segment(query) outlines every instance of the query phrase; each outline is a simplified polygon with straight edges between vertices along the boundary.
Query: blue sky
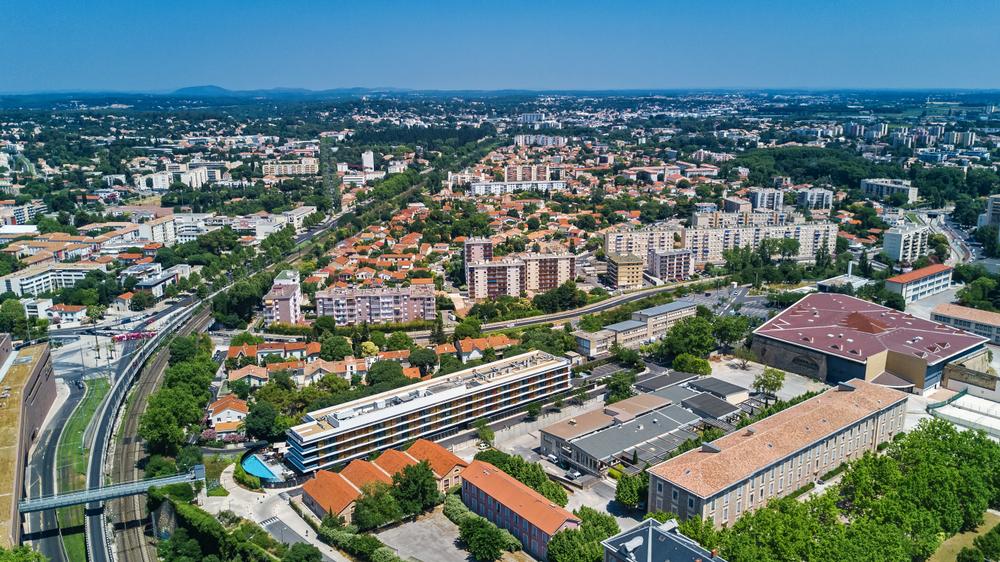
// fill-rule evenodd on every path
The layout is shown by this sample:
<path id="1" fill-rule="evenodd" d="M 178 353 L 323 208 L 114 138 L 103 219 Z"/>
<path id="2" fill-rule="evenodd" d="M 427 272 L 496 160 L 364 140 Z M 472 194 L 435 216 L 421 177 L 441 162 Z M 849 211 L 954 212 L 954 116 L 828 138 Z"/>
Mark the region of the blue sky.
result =
<path id="1" fill-rule="evenodd" d="M 191 85 L 214 84 L 233 89 L 284 87 L 324 88 L 389 86 L 424 89 L 827 88 L 1000 88 L 1000 4 L 993 0 L 950 2 L 915 0 L 632 1 L 540 0 L 391 1 L 121 0 L 32 0 L 9 4 L 0 23 L 0 91 L 99 90 L 163 91 Z"/>

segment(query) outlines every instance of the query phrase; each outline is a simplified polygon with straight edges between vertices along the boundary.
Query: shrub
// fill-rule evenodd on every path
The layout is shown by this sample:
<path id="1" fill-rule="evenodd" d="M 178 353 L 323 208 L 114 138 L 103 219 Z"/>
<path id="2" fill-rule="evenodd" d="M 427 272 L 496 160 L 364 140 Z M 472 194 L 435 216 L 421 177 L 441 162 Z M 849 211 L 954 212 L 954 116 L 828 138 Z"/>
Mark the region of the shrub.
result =
<path id="1" fill-rule="evenodd" d="M 370 562 L 405 562 L 402 558 L 398 557 L 391 548 L 383 546 L 375 550 L 370 558 Z"/>
<path id="2" fill-rule="evenodd" d="M 261 488 L 260 478 L 246 472 L 243 468 L 241 462 L 237 462 L 235 465 L 234 476 L 234 480 L 239 484 L 253 490 L 257 490 Z"/>
<path id="3" fill-rule="evenodd" d="M 466 517 L 475 516 L 462 501 L 459 496 L 450 494 L 445 499 L 443 512 L 446 517 L 456 525 L 460 525 Z"/>

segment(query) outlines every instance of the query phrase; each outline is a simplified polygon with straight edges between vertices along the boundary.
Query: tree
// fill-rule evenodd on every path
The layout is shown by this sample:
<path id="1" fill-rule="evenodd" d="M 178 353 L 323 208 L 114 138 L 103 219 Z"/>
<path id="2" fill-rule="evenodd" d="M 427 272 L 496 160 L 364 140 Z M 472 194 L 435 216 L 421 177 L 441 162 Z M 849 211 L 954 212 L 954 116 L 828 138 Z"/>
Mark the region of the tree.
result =
<path id="1" fill-rule="evenodd" d="M 506 542 L 505 537 L 498 527 L 480 516 L 469 516 L 462 520 L 460 527 L 460 538 L 466 545 L 469 552 L 478 562 L 492 562 L 498 560 L 502 556 Z"/>
<path id="2" fill-rule="evenodd" d="M 487 420 L 484 418 L 480 418 L 474 422 L 473 426 L 477 431 L 477 436 L 481 442 L 492 444 L 495 437 L 493 430 L 489 426 Z"/>
<path id="3" fill-rule="evenodd" d="M 0 332 L 5 332 L 14 334 L 18 339 L 24 339 L 27 326 L 27 317 L 23 305 L 15 298 L 4 300 L 0 307 Z"/>
<path id="4" fill-rule="evenodd" d="M 470 316 L 462 320 L 462 322 L 455 326 L 453 337 L 455 341 L 456 341 L 468 338 L 478 338 L 481 334 L 481 325 L 479 320 L 476 317 Z"/>
<path id="5" fill-rule="evenodd" d="M 718 341 L 724 348 L 728 348 L 734 343 L 743 339 L 749 330 L 749 322 L 747 318 L 742 316 L 722 316 L 715 320 L 713 333 Z"/>
<path id="6" fill-rule="evenodd" d="M 754 379 L 753 383 L 753 387 L 756 392 L 765 394 L 765 403 L 767 403 L 769 398 L 775 398 L 777 393 L 782 387 L 784 383 L 785 375 L 784 371 L 766 366 L 762 373 L 757 375 Z"/>
<path id="7" fill-rule="evenodd" d="M 533 402 L 527 406 L 526 413 L 530 419 L 537 419 L 541 412 L 541 406 L 538 402 Z"/>
<path id="8" fill-rule="evenodd" d="M 426 348 L 419 347 L 412 350 L 409 357 L 409 361 L 410 365 L 420 368 L 421 375 L 425 376 L 433 372 L 438 362 L 437 354 L 433 350 Z"/>
<path id="9" fill-rule="evenodd" d="M 98 305 L 92 305 L 87 307 L 86 314 L 91 323 L 95 323 L 103 317 L 107 308 L 106 306 Z"/>
<path id="10" fill-rule="evenodd" d="M 272 442 L 282 439 L 284 435 L 284 428 L 279 426 L 278 421 L 278 412 L 274 405 L 269 402 L 257 400 L 250 406 L 249 411 L 244 420 L 244 427 L 247 434 L 252 437 Z"/>
<path id="11" fill-rule="evenodd" d="M 323 558 L 322 552 L 316 546 L 305 543 L 295 543 L 290 546 L 283 557 L 281 558 L 282 562 L 321 562 Z"/>
<path id="12" fill-rule="evenodd" d="M 588 397 L 588 392 L 586 386 L 580 386 L 575 389 L 573 393 L 573 399 L 578 405 L 582 405 L 587 401 Z"/>
<path id="13" fill-rule="evenodd" d="M 956 562 L 985 562 L 985 557 L 982 551 L 977 548 L 967 546 L 962 548 L 957 555 Z"/>
<path id="14" fill-rule="evenodd" d="M 360 344 L 360 349 L 362 357 L 372 357 L 378 355 L 379 351 L 378 346 L 373 342 L 369 341 L 365 341 Z"/>
<path id="15" fill-rule="evenodd" d="M 397 361 L 376 361 L 369 369 L 367 375 L 367 382 L 369 386 L 373 386 L 385 383 L 393 384 L 405 380 L 402 367 Z"/>
<path id="16" fill-rule="evenodd" d="M 325 360 L 329 361 L 334 360 L 343 360 L 344 358 L 353 354 L 353 349 L 349 340 L 341 336 L 331 334 L 324 337 L 321 341 L 321 346 L 320 357 Z"/>
<path id="17" fill-rule="evenodd" d="M 375 482 L 364 485 L 362 489 L 362 495 L 356 501 L 353 516 L 353 523 L 358 526 L 359 530 L 368 531 L 398 520 L 403 517 L 403 513 L 389 486 L 383 482 Z"/>
<path id="18" fill-rule="evenodd" d="M 709 363 L 707 360 L 699 358 L 687 353 L 681 353 L 674 358 L 672 364 L 673 368 L 678 371 L 705 376 L 710 375 L 712 371 Z"/>
<path id="19" fill-rule="evenodd" d="M 148 291 L 138 291 L 133 293 L 130 303 L 130 310 L 135 311 L 142 311 L 152 307 L 155 303 L 155 297 L 153 297 L 152 293 Z"/>
<path id="20" fill-rule="evenodd" d="M 606 404 L 611 404 L 629 398 L 635 394 L 632 387 L 635 382 L 635 375 L 626 371 L 616 373 L 611 376 L 606 386 L 607 390 Z"/>
<path id="21" fill-rule="evenodd" d="M 895 293 L 887 292 L 884 298 L 883 304 L 888 307 L 901 311 L 904 311 L 906 307 L 906 302 L 902 295 Z"/>
<path id="22" fill-rule="evenodd" d="M 657 346 L 654 351 L 657 356 L 665 359 L 674 357 L 682 353 L 688 353 L 697 357 L 706 356 L 716 347 L 713 324 L 706 319 L 696 316 L 682 320 L 670 328 L 664 338 Z"/>
<path id="23" fill-rule="evenodd" d="M 249 332 L 244 331 L 237 334 L 230 340 L 230 346 L 256 345 L 264 342 L 264 339 Z"/>
<path id="24" fill-rule="evenodd" d="M 585 506 L 574 512 L 582 520 L 579 528 L 560 531 L 553 536 L 549 543 L 547 552 L 549 562 L 599 562 L 603 556 L 603 549 L 600 542 L 620 532 L 620 529 L 613 516 Z"/>
<path id="25" fill-rule="evenodd" d="M 438 312 L 433 326 L 430 338 L 432 343 L 440 345 L 447 342 L 447 336 L 444 331 L 443 319 L 442 314 Z"/>
<path id="26" fill-rule="evenodd" d="M 249 382 L 246 378 L 242 378 L 228 383 L 229 390 L 238 397 L 243 400 L 246 400 L 249 396 L 252 389 Z"/>
<path id="27" fill-rule="evenodd" d="M 140 421 L 139 434 L 146 442 L 149 450 L 172 454 L 184 442 L 185 432 L 172 412 L 162 408 L 149 408 L 143 415 Z"/>
<path id="28" fill-rule="evenodd" d="M 756 354 L 749 348 L 745 346 L 740 346 L 734 350 L 734 356 L 739 363 L 740 368 L 745 370 L 749 367 L 749 363 L 758 361 Z"/>
<path id="29" fill-rule="evenodd" d="M 641 493 L 643 486 L 642 477 L 639 475 L 622 474 L 617 481 L 615 495 L 615 500 L 624 505 L 630 508 L 636 508 L 645 497 Z"/>
<path id="30" fill-rule="evenodd" d="M 398 331 L 391 334 L 386 341 L 386 346 L 388 350 L 399 350 L 410 349 L 415 346 L 413 341 L 404 331 Z"/>
<path id="31" fill-rule="evenodd" d="M 436 477 L 426 461 L 422 461 L 417 464 L 406 466 L 400 471 L 393 475 L 393 485 L 392 492 L 396 499 L 402 512 L 406 515 L 416 515 L 432 508 L 440 501 L 440 495 L 438 491 Z"/>

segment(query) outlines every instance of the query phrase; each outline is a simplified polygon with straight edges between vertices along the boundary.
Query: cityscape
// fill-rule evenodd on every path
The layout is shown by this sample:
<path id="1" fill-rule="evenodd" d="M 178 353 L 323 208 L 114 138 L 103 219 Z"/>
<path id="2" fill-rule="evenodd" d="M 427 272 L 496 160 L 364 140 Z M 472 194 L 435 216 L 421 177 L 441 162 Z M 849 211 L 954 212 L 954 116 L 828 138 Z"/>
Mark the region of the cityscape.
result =
<path id="1" fill-rule="evenodd" d="M 587 7 L 510 5 L 510 14 L 445 2 L 404 23 L 395 5 L 212 3 L 173 39 L 135 25 L 143 18 L 179 25 L 185 4 L 89 8 L 28 6 L 0 28 L 14 41 L 0 72 L 0 291 L 0 560 L 71 562 L 525 562 L 1000 561 L 1000 165 L 1000 89 L 982 69 L 926 44 L 917 29 L 968 30 L 969 52 L 997 52 L 997 6 L 974 2 L 938 16 L 889 14 L 887 7 L 755 6 L 719 4 L 710 26 L 787 24 L 794 39 L 841 25 L 842 52 L 817 47 L 816 60 L 770 40 L 699 47 L 691 29 L 679 30 L 673 45 L 634 26 L 674 10 L 678 23 L 698 16 L 690 6 L 652 5 Z M 481 41 L 486 26 L 549 20 L 554 29 L 510 29 L 509 46 Z M 872 25 L 886 27 L 884 40 L 912 46 L 870 53 Z M 220 45 L 244 31 L 245 50 Z M 608 34 L 601 43 L 578 36 L 600 28 Z M 45 47 L 22 47 L 32 33 L 45 37 Z M 384 22 L 364 37 L 352 26 Z"/>

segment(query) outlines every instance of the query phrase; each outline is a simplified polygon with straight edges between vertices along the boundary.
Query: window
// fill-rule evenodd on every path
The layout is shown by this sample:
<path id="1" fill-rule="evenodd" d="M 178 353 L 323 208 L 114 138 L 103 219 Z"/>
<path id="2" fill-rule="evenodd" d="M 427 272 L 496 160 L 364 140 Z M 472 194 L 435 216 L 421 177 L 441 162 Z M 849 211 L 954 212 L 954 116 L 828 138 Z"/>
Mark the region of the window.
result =
<path id="1" fill-rule="evenodd" d="M 688 508 L 689 510 L 693 510 L 695 506 L 695 503 L 693 498 L 689 497 L 688 500 Z"/>
<path id="2" fill-rule="evenodd" d="M 723 509 L 722 520 L 724 522 L 728 521 L 728 507 L 726 507 Z"/>
<path id="3" fill-rule="evenodd" d="M 656 487 L 657 493 L 662 493 L 663 491 L 663 489 L 662 482 L 657 482 L 657 486 Z"/>
<path id="4" fill-rule="evenodd" d="M 672 490 L 671 496 L 672 500 L 676 501 L 678 498 L 678 491 L 676 488 Z"/>

